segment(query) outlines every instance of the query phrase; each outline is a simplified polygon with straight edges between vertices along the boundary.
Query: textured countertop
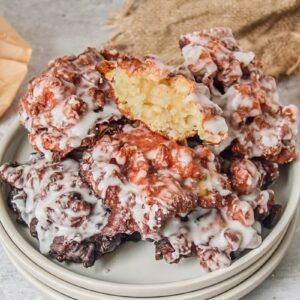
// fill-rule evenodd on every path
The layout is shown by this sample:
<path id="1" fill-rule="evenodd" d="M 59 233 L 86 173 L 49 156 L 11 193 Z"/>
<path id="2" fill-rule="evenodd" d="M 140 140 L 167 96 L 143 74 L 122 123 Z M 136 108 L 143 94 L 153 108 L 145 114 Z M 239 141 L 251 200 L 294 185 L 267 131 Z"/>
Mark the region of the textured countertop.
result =
<path id="1" fill-rule="evenodd" d="M 101 27 L 106 18 L 112 10 L 120 6 L 122 0 L 90 0 L 86 1 L 70 0 L 53 1 L 49 0 L 28 0 L 24 1 L 14 0 L 0 0 L 0 15 L 4 16 L 32 46 L 33 52 L 28 74 L 19 94 L 21 95 L 29 78 L 40 72 L 51 58 L 70 53 L 78 53 L 88 46 L 99 46 L 106 39 L 106 34 Z M 282 262 L 270 277 L 244 299 L 254 299 L 258 300 L 273 299 L 300 299 L 300 231 L 295 236 L 291 246 Z M 49 299 L 28 283 L 17 271 L 8 259 L 0 244 L 0 300 L 43 300 Z M 300 100 L 299 77 L 280 83 L 280 92 L 285 98 L 295 99 L 296 95 Z M 0 137 L 4 134 L 5 130 L 15 118 L 16 102 L 0 122 Z"/>

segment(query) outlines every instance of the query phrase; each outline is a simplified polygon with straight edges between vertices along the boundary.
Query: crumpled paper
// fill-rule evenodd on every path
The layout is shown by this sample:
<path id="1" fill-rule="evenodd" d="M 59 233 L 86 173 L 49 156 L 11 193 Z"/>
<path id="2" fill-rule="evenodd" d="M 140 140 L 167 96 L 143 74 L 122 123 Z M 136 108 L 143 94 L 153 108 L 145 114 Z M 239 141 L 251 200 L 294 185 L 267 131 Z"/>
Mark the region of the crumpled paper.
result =
<path id="1" fill-rule="evenodd" d="M 0 17 L 0 117 L 5 113 L 13 101 L 22 83 L 27 72 L 27 66 L 29 62 L 31 55 L 31 48 L 29 44 L 14 30 L 12 26 L 8 24 L 4 18 Z"/>

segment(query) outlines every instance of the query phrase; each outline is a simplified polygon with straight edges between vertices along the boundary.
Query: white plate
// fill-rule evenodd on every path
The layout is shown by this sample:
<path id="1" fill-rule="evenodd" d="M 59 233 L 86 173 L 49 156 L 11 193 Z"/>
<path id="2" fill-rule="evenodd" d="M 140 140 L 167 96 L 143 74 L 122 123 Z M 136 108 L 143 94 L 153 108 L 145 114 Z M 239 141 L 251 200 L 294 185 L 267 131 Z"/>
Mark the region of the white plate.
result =
<path id="1" fill-rule="evenodd" d="M 37 289 L 39 290 L 45 295 L 55 300 L 71 300 L 73 299 L 44 284 L 29 273 L 18 264 L 17 263 L 13 263 L 13 264 L 19 273 L 31 284 Z M 14 259 L 13 257 L 5 247 L 4 248 L 4 249 L 7 255 L 12 262 Z"/>
<path id="2" fill-rule="evenodd" d="M 196 259 L 187 259 L 176 265 L 169 265 L 163 261 L 154 261 L 154 246 L 148 242 L 130 243 L 121 246 L 113 253 L 105 256 L 97 261 L 94 267 L 86 269 L 80 265 L 72 264 L 61 264 L 40 254 L 38 250 L 38 244 L 30 235 L 28 230 L 16 224 L 14 217 L 6 203 L 6 188 L 1 184 L 0 203 L 0 220 L 11 238 L 24 254 L 50 273 L 75 285 L 92 290 L 108 294 L 122 296 L 149 297 L 170 295 L 184 293 L 214 285 L 235 275 L 249 267 L 256 261 L 269 252 L 288 225 L 296 209 L 300 192 L 297 186 L 297 179 L 300 174 L 300 164 L 299 160 L 287 167 L 283 168 L 281 177 L 275 187 L 277 199 L 282 201 L 284 212 L 279 222 L 270 233 L 264 232 L 265 237 L 261 246 L 249 252 L 237 260 L 228 268 L 216 271 L 209 274 L 202 274 Z M 0 153 L 0 161 L 25 161 L 31 149 L 27 141 L 25 130 L 15 123 L 8 132 L 5 139 L 1 140 Z M 141 277 L 141 267 L 143 272 Z"/>
<path id="3" fill-rule="evenodd" d="M 22 253 L 11 240 L 2 227 L 0 227 L 0 239 L 6 252 L 10 258 L 12 263 L 21 267 L 27 272 L 50 287 L 55 289 L 60 292 L 71 297 L 76 297 L 76 299 L 89 300 L 96 300 L 112 299 L 110 300 L 125 299 L 122 297 L 107 295 L 81 288 L 64 281 L 64 280 L 54 276 L 38 266 Z M 168 299 L 177 300 L 182 299 L 182 296 L 188 296 L 188 299 L 205 299 L 213 297 L 237 285 L 246 279 L 259 269 L 271 256 L 281 241 L 284 235 L 284 233 L 270 252 L 244 271 L 233 277 L 213 286 L 185 294 L 161 297 L 156 297 L 155 299 L 170 300 Z M 136 299 L 152 299 L 154 298 L 133 298 Z"/>
<path id="4" fill-rule="evenodd" d="M 216 285 L 205 289 L 179 295 L 155 298 L 155 299 L 170 300 L 195 300 L 206 299 L 220 295 L 224 296 L 224 291 L 228 291 L 229 296 L 225 299 L 232 299 L 233 295 L 244 295 L 249 292 L 262 281 L 253 280 L 253 277 L 258 276 L 255 274 L 261 274 L 261 271 L 257 272 L 259 268 L 268 272 L 278 264 L 278 260 L 282 258 L 288 247 L 292 239 L 297 222 L 297 219 L 295 215 L 287 231 L 284 235 L 282 242 L 278 241 L 273 249 L 269 253 L 254 264 L 249 268 L 235 276 Z M 124 297 L 110 296 L 83 289 L 68 283 L 48 273 L 35 264 L 22 253 L 11 240 L 1 225 L 0 227 L 0 238 L 4 246 L 5 251 L 13 264 L 24 273 L 28 275 L 33 274 L 29 276 L 30 281 L 34 280 L 40 282 L 39 289 L 43 289 L 43 292 L 48 292 L 50 287 L 58 292 L 80 300 L 118 300 L 125 299 Z M 284 250 L 280 251 L 280 250 L 284 244 Z M 271 256 L 271 258 L 264 266 L 264 264 Z M 235 289 L 238 294 L 232 293 Z M 259 283 L 254 286 L 252 282 Z M 242 288 L 239 284 L 243 281 Z M 265 266 L 272 264 L 269 268 Z M 263 271 L 261 275 L 266 275 Z M 239 288 L 233 288 L 238 285 Z M 220 300 L 224 298 L 220 296 Z M 150 298 L 142 298 L 145 299 L 152 299 Z M 276 262 L 271 264 L 272 261 Z"/>

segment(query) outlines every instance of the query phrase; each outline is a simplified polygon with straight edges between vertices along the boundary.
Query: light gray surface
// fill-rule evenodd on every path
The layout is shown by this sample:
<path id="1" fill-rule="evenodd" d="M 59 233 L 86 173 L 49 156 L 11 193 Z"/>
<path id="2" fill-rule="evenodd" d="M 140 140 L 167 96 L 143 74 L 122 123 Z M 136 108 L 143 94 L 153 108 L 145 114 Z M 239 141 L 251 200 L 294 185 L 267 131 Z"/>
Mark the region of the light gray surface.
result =
<path id="1" fill-rule="evenodd" d="M 121 4 L 122 0 L 88 0 L 84 1 L 76 0 L 59 1 L 47 0 L 0 0 L 0 12 L 22 35 L 33 46 L 33 55 L 25 82 L 44 68 L 49 59 L 61 55 L 71 53 L 78 53 L 88 46 L 99 46 L 105 39 L 106 34 L 102 30 L 101 25 L 109 13 Z M 254 299 L 300 299 L 300 233 L 297 233 L 291 246 L 286 256 L 272 276 L 263 283 L 246 297 L 247 300 Z M 47 298 L 25 281 L 8 260 L 0 245 L 0 300 L 43 300 Z M 0 137 L 5 133 L 5 129 L 15 117 L 16 102 L 0 122 Z M 291 89 L 296 89 L 300 80 L 297 78 L 281 85 L 281 94 L 291 99 Z M 24 83 L 19 94 L 20 96 L 27 85 Z M 296 91 L 297 97 L 300 92 Z"/>

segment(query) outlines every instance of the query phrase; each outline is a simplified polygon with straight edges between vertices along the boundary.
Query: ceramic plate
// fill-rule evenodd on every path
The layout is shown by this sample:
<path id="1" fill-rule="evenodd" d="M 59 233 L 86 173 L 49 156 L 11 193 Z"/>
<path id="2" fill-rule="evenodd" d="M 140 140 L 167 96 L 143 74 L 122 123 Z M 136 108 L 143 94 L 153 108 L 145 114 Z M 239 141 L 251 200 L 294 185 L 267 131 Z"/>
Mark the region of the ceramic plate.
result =
<path id="1" fill-rule="evenodd" d="M 5 251 L 14 265 L 23 273 L 29 277 L 30 281 L 34 280 L 40 282 L 40 285 L 36 287 L 40 289 L 45 293 L 48 293 L 51 288 L 56 290 L 56 292 L 63 293 L 62 296 L 66 295 L 81 300 L 105 300 L 103 299 L 120 300 L 125 297 L 110 296 L 83 289 L 68 283 L 46 272 L 25 256 L 16 246 L 9 237 L 2 226 L 0 226 L 0 238 L 4 246 Z M 235 290 L 240 294 L 241 292 L 244 295 L 252 290 L 255 286 L 251 284 L 247 286 L 246 282 L 254 282 L 253 278 L 259 268 L 263 269 L 273 261 L 278 262 L 278 258 L 282 258 L 290 243 L 297 223 L 296 217 L 294 217 L 287 231 L 284 235 L 282 242 L 278 241 L 272 251 L 258 261 L 250 267 L 237 275 L 214 286 L 201 290 L 179 295 L 155 298 L 155 299 L 170 300 L 175 300 L 184 299 L 188 300 L 205 299 L 211 298 L 217 295 L 223 295 L 224 292 L 229 290 L 229 300 L 233 293 L 230 289 Z M 243 288 L 235 288 L 243 281 Z M 271 256 L 271 258 L 264 266 L 264 264 Z M 270 267 L 264 269 L 269 272 Z M 261 281 L 255 280 L 255 283 L 263 282 Z M 284 248 L 281 252 L 282 245 L 284 245 Z M 276 264 L 271 264 L 275 268 Z M 145 299 L 152 299 L 150 298 L 142 298 Z M 222 297 L 218 299 L 223 299 Z"/>
<path id="2" fill-rule="evenodd" d="M 179 294 L 208 287 L 227 279 L 246 269 L 263 256 L 267 254 L 287 227 L 295 211 L 299 197 L 300 190 L 297 186 L 297 179 L 300 174 L 300 164 L 299 160 L 283 168 L 280 180 L 278 180 L 275 187 L 276 197 L 284 207 L 284 213 L 275 228 L 271 232 L 263 231 L 264 241 L 260 247 L 249 252 L 235 261 L 230 267 L 207 274 L 201 273 L 197 259 L 187 259 L 176 265 L 170 265 L 162 261 L 154 261 L 154 246 L 150 243 L 144 242 L 124 244 L 113 253 L 105 256 L 96 263 L 93 267 L 86 269 L 80 265 L 72 264 L 61 264 L 42 255 L 38 252 L 38 244 L 30 235 L 28 230 L 15 222 L 14 217 L 6 203 L 7 188 L 1 184 L 0 199 L 0 219 L 6 231 L 14 242 L 26 256 L 53 275 L 77 286 L 104 293 L 121 296 L 149 297 Z M 26 161 L 29 154 L 32 150 L 27 140 L 26 131 L 16 123 L 7 133 L 6 138 L 1 141 L 0 152 L 0 162 L 13 161 Z"/>

